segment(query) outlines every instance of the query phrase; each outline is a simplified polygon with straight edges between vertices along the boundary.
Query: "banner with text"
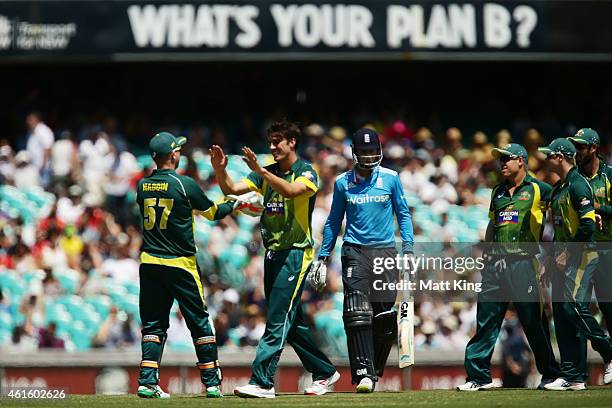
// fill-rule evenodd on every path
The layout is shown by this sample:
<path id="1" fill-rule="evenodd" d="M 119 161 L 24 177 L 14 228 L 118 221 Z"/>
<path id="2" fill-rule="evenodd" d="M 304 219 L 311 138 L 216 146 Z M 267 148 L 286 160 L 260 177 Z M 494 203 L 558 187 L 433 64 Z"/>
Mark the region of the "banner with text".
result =
<path id="1" fill-rule="evenodd" d="M 336 3 L 321 1 L 266 1 L 262 0 L 217 2 L 95 1 L 0 1 L 0 62 L 18 59 L 47 60 L 65 57 L 124 60 L 203 59 L 334 59 L 385 58 L 493 60 L 502 59 L 577 59 L 606 60 L 612 57 L 612 25 L 608 23 L 612 10 L 612 1 L 407 1 L 377 0 Z"/>

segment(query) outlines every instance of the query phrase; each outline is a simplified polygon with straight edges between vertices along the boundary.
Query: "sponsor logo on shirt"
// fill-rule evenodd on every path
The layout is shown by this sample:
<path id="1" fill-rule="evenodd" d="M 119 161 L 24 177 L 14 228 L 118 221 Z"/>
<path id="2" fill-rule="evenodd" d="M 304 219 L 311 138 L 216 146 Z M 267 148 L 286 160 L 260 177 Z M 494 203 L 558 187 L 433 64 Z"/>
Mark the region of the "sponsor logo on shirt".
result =
<path id="1" fill-rule="evenodd" d="M 519 195 L 518 200 L 525 201 L 526 201 L 531 199 L 531 196 L 529 192 L 528 191 L 524 191 Z"/>
<path id="2" fill-rule="evenodd" d="M 583 196 L 580 200 L 580 205 L 583 207 L 588 206 L 591 202 L 588 198 L 584 197 Z"/>
<path id="3" fill-rule="evenodd" d="M 306 171 L 302 173 L 301 172 L 301 177 L 302 176 L 310 180 L 310 181 L 314 181 L 314 176 L 312 172 L 310 171 Z"/>
<path id="4" fill-rule="evenodd" d="M 606 198 L 605 187 L 598 187 L 595 192 L 595 196 L 601 198 Z"/>
<path id="5" fill-rule="evenodd" d="M 347 203 L 355 205 L 355 204 L 359 205 L 363 204 L 376 203 L 384 203 L 390 200 L 390 195 L 386 194 L 387 195 L 371 195 L 366 194 L 364 195 L 351 196 L 347 197 Z"/>
<path id="6" fill-rule="evenodd" d="M 273 201 L 265 203 L 265 209 L 266 215 L 271 216 L 284 215 L 285 213 L 284 201 Z"/>
<path id="7" fill-rule="evenodd" d="M 498 215 L 498 224 L 518 224 L 519 220 L 519 210 L 503 210 L 505 211 L 500 211 Z"/>

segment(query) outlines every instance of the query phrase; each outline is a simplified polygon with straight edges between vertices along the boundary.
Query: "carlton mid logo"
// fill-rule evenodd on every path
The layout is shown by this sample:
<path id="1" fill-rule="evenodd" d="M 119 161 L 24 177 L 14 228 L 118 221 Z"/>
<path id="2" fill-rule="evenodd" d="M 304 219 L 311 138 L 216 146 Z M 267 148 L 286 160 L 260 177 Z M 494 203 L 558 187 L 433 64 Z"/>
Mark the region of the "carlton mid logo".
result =
<path id="1" fill-rule="evenodd" d="M 381 203 L 388 202 L 390 199 L 390 195 L 381 195 L 371 196 L 367 194 L 365 195 L 351 196 L 347 197 L 347 203 L 352 204 L 356 204 Z"/>
<path id="2" fill-rule="evenodd" d="M 508 210 L 504 211 L 499 211 L 498 222 L 499 224 L 510 223 L 514 223 L 514 224 L 518 223 L 519 219 L 519 211 L 517 210 Z"/>

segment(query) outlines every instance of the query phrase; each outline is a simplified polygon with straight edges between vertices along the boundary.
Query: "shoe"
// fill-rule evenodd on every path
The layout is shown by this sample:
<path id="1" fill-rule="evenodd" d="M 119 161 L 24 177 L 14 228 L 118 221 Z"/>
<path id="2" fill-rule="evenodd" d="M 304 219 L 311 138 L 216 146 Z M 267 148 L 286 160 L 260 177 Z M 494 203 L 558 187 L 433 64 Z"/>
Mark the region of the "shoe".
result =
<path id="1" fill-rule="evenodd" d="M 548 384 L 544 385 L 544 390 L 559 391 L 569 391 L 586 390 L 586 386 L 584 382 L 569 382 L 562 378 L 559 378 L 554 381 Z"/>
<path id="2" fill-rule="evenodd" d="M 606 364 L 604 368 L 604 384 L 606 384 L 607 385 L 612 383 L 612 360 Z"/>
<path id="3" fill-rule="evenodd" d="M 237 387 L 234 390 L 234 394 L 240 397 L 247 398 L 275 398 L 275 392 L 274 388 L 266 389 L 254 384 L 248 384 L 243 386 Z"/>
<path id="4" fill-rule="evenodd" d="M 211 386 L 206 388 L 206 398 L 219 398 L 223 397 L 220 386 Z"/>
<path id="5" fill-rule="evenodd" d="M 545 390 L 545 385 L 549 384 L 555 381 L 555 379 L 542 379 L 540 383 L 537 388 L 539 390 Z"/>
<path id="6" fill-rule="evenodd" d="M 374 389 L 374 385 L 373 380 L 367 377 L 363 377 L 365 378 L 362 378 L 358 385 L 357 384 L 356 391 L 358 393 L 372 393 Z"/>
<path id="7" fill-rule="evenodd" d="M 500 384 L 493 382 L 485 384 L 480 384 L 476 382 L 472 381 L 468 381 L 464 384 L 456 387 L 457 392 L 458 391 L 472 391 L 487 390 L 491 389 L 500 388 Z"/>
<path id="8" fill-rule="evenodd" d="M 322 395 L 326 394 L 331 386 L 337 382 L 340 377 L 340 373 L 336 371 L 332 376 L 326 379 L 318 380 L 314 381 L 311 385 L 304 390 L 304 395 Z"/>
<path id="9" fill-rule="evenodd" d="M 138 397 L 143 398 L 150 398 L 163 399 L 170 398 L 170 394 L 163 391 L 159 385 L 142 385 L 138 387 L 137 393 Z"/>

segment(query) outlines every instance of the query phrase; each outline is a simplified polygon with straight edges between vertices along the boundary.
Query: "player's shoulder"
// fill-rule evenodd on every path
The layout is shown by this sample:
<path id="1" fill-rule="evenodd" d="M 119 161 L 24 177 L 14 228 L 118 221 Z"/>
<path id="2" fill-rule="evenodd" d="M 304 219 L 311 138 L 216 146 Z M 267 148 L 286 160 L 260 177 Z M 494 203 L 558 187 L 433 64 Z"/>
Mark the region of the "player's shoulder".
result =
<path id="1" fill-rule="evenodd" d="M 340 187 L 346 187 L 348 184 L 348 180 L 350 171 L 346 171 L 336 176 L 334 183 L 337 185 Z"/>
<path id="2" fill-rule="evenodd" d="M 552 191 L 552 186 L 549 184 L 532 176 L 528 176 L 530 177 L 526 180 L 530 183 L 536 187 L 542 192 L 548 192 Z"/>
<path id="3" fill-rule="evenodd" d="M 317 173 L 315 169 L 311 163 L 305 160 L 301 159 L 300 159 L 298 164 L 296 168 L 295 167 L 296 176 L 300 177 L 301 176 L 305 177 L 312 180 L 316 178 L 317 177 Z"/>
<path id="4" fill-rule="evenodd" d="M 398 172 L 392 169 L 381 166 L 379 166 L 379 173 L 384 175 L 392 177 L 396 177 L 398 176 Z"/>
<path id="5" fill-rule="evenodd" d="M 589 182 L 580 172 L 576 170 L 572 170 L 568 175 L 568 180 L 570 192 L 575 194 L 582 195 L 587 195 L 592 194 L 592 188 Z"/>
<path id="6" fill-rule="evenodd" d="M 491 196 L 494 197 L 498 192 L 499 191 L 505 186 L 505 182 L 500 182 L 493 187 L 491 191 Z"/>

